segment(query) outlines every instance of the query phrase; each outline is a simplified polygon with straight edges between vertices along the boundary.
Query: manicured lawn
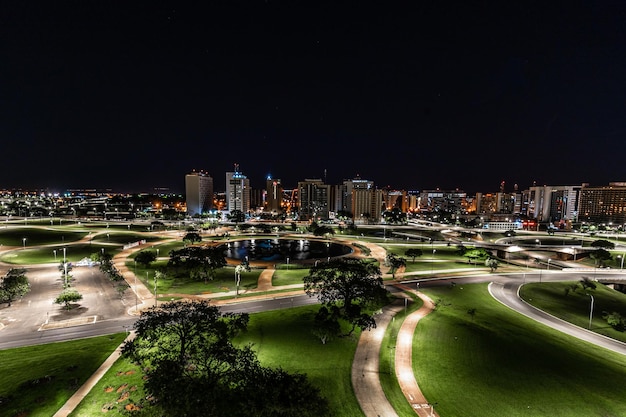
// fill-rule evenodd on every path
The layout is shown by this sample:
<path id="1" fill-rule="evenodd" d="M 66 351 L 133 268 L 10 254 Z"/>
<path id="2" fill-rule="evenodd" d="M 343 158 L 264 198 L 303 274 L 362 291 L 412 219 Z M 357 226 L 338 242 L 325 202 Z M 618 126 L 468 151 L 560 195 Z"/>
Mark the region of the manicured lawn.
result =
<path id="1" fill-rule="evenodd" d="M 84 230 L 78 230 L 73 227 L 71 229 L 63 227 L 57 226 L 53 229 L 25 226 L 17 226 L 11 225 L 0 229 L 0 244 L 4 246 L 25 247 L 43 245 L 47 245 L 69 243 L 77 241 L 86 236 L 88 232 Z M 26 241 L 22 241 L 25 237 Z"/>
<path id="2" fill-rule="evenodd" d="M 350 338 L 337 338 L 324 345 L 311 332 L 311 324 L 319 306 L 306 306 L 292 309 L 278 310 L 252 314 L 248 332 L 237 338 L 237 342 L 243 344 L 252 343 L 263 366 L 280 367 L 288 371 L 306 374 L 309 380 L 321 390 L 321 394 L 329 400 L 333 416 L 362 416 L 363 414 L 352 390 L 351 381 L 351 368 L 359 333 Z"/>
<path id="3" fill-rule="evenodd" d="M 306 306 L 296 308 L 251 314 L 248 331 L 236 338 L 235 343 L 242 345 L 251 343 L 262 364 L 269 367 L 281 367 L 289 372 L 296 372 L 306 374 L 309 380 L 321 390 L 321 394 L 328 399 L 334 416 L 364 416 L 351 388 L 351 366 L 356 347 L 358 333 L 352 338 L 336 339 L 324 345 L 310 333 L 310 326 L 318 306 Z M 92 390 L 71 416 L 86 416 L 101 415 L 103 406 L 112 407 L 106 415 L 111 416 L 127 415 L 123 408 L 130 403 L 143 405 L 145 394 L 141 388 L 141 371 L 124 359 L 119 359 L 114 366 Z M 123 391 L 129 391 L 129 398 L 118 402 Z"/>
<path id="4" fill-rule="evenodd" d="M 121 343 L 127 334 L 118 334 L 43 345 L 1 350 L 0 355 L 0 417 L 26 416 L 31 417 L 49 417 L 53 415 Z"/>
<path id="5" fill-rule="evenodd" d="M 626 317 L 626 294 L 611 289 L 598 283 L 596 289 L 584 291 L 580 289 L 573 291 L 567 289 L 579 282 L 575 281 L 567 282 L 541 283 L 530 283 L 523 286 L 520 292 L 520 296 L 529 303 L 557 317 L 583 328 L 589 328 L 589 323 L 591 303 L 591 298 L 587 293 L 594 296 L 594 306 L 591 325 L 591 330 L 620 341 L 626 342 L 626 332 L 612 329 L 602 317 L 604 312 L 618 312 L 622 317 Z"/>
<path id="6" fill-rule="evenodd" d="M 442 417 L 561 416 L 626 416 L 626 404 L 621 400 L 626 392 L 622 381 L 626 380 L 626 362 L 623 356 L 610 352 L 543 326 L 501 305 L 488 294 L 486 283 L 423 290 L 434 300 L 440 300 L 438 310 L 421 320 L 414 339 L 413 364 L 418 384 L 429 401 L 438 403 L 436 410 Z M 467 312 L 471 309 L 477 309 L 473 316 Z"/>
<path id="7" fill-rule="evenodd" d="M 52 246 L 44 248 L 40 247 L 31 249 L 27 248 L 4 253 L 0 257 L 0 261 L 16 265 L 23 265 L 47 263 L 62 262 L 64 254 L 62 249 L 65 248 L 65 253 L 66 259 L 70 262 L 76 262 L 95 253 L 99 252 L 103 249 L 108 253 L 113 255 L 120 251 L 122 247 L 118 247 L 107 245 L 100 245 L 96 243 L 78 243 L 76 244 Z"/>
<path id="8" fill-rule="evenodd" d="M 291 269 L 278 269 L 274 271 L 272 282 L 273 286 L 279 286 L 295 284 L 303 284 L 303 278 L 309 273 L 310 269 L 306 268 L 294 267 L 292 265 Z"/>
<path id="9" fill-rule="evenodd" d="M 157 292 L 160 294 L 183 294 L 198 295 L 202 294 L 227 292 L 236 290 L 234 267 L 229 266 L 216 270 L 215 278 L 206 282 L 203 280 L 194 280 L 187 277 L 176 277 L 167 276 L 157 281 Z M 138 279 L 148 288 L 154 290 L 154 279 L 155 273 L 161 266 L 165 266 L 168 261 L 162 260 L 153 263 L 147 268 L 137 263 L 135 270 L 134 261 L 127 261 L 126 265 L 130 271 L 135 271 Z M 249 272 L 244 271 L 241 275 L 239 290 L 242 292 L 248 290 L 257 288 L 258 278 L 262 270 L 254 268 Z"/>

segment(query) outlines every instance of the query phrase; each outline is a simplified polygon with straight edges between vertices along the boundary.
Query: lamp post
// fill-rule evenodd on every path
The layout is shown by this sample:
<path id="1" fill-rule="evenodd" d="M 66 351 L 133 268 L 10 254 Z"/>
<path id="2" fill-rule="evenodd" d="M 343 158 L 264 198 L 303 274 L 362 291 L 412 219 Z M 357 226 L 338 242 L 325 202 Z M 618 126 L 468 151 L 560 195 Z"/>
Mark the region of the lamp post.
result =
<path id="1" fill-rule="evenodd" d="M 154 294 L 155 302 L 154 306 L 157 307 L 157 276 L 155 272 L 154 279 Z M 146 271 L 147 281 L 149 280 L 149 271 Z"/>
<path id="2" fill-rule="evenodd" d="M 548 261 L 548 265 L 547 269 L 550 270 L 550 268 L 551 258 L 548 258 L 547 263 Z"/>
<path id="3" fill-rule="evenodd" d="M 590 313 L 589 324 L 588 328 L 591 329 L 593 314 L 594 299 L 593 295 L 589 294 L 586 295 L 589 295 L 591 298 Z"/>
<path id="4" fill-rule="evenodd" d="M 235 275 L 236 293 L 236 297 L 238 297 L 238 294 L 241 276 L 241 272 L 244 267 L 241 265 L 237 265 L 235 268 Z"/>
<path id="5" fill-rule="evenodd" d="M 287 271 L 289 268 L 289 262 L 290 258 L 288 257 L 287 256 L 286 261 Z"/>
<path id="6" fill-rule="evenodd" d="M 24 236 L 23 241 L 23 249 L 25 249 L 25 245 L 26 239 Z"/>
<path id="7" fill-rule="evenodd" d="M 53 252 L 55 261 L 57 260 L 56 248 L 55 250 L 54 248 Z"/>

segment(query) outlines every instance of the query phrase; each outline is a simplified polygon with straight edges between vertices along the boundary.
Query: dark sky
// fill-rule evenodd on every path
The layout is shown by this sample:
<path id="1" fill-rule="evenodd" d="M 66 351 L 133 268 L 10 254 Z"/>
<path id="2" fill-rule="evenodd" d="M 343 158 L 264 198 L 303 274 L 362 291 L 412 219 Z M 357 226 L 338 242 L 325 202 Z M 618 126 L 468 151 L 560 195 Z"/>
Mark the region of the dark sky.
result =
<path id="1" fill-rule="evenodd" d="M 261 187 L 267 174 L 280 178 L 288 189 L 304 178 L 326 178 L 330 184 L 358 175 L 378 185 L 401 189 L 461 188 L 469 192 L 494 192 L 504 180 L 508 192 L 517 183 L 521 190 L 533 184 L 572 185 L 588 182 L 595 186 L 626 178 L 626 1 L 412 1 L 402 2 L 280 1 L 23 1 L 0 1 L 0 188 L 111 188 L 116 191 L 149 191 L 158 186 L 184 192 L 184 175 L 194 169 L 206 171 L 214 177 L 217 189 L 223 188 L 224 175 L 237 163 L 255 187 Z"/>

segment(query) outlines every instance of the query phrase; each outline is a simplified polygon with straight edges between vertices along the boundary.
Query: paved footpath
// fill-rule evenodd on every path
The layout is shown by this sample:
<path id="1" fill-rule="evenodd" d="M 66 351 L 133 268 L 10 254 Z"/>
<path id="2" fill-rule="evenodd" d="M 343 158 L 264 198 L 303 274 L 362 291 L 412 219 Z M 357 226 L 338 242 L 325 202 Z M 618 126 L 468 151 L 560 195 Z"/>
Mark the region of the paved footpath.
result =
<path id="1" fill-rule="evenodd" d="M 104 375 L 120 356 L 121 353 L 122 343 L 102 364 L 90 377 L 66 402 L 52 417 L 66 417 L 73 412 L 75 408 L 91 390 Z M 126 340 L 130 338 L 134 337 L 134 332 L 130 332 Z"/>
<path id="2" fill-rule="evenodd" d="M 399 298 L 384 308 L 382 313 L 376 317 L 377 328 L 362 333 L 355 353 L 352 370 L 352 385 L 359 404 L 366 417 L 393 417 L 398 415 L 385 395 L 380 382 L 380 362 L 381 348 L 393 349 L 382 345 L 383 337 L 389 324 L 394 316 L 405 308 L 404 298 Z M 429 417 L 438 415 L 431 407 L 419 388 L 415 379 L 412 366 L 412 342 L 415 328 L 420 319 L 432 311 L 434 306 L 431 299 L 420 293 L 416 293 L 424 301 L 424 305 L 415 312 L 407 316 L 399 331 L 395 347 L 395 373 L 403 393 L 411 406 L 418 416 Z"/>

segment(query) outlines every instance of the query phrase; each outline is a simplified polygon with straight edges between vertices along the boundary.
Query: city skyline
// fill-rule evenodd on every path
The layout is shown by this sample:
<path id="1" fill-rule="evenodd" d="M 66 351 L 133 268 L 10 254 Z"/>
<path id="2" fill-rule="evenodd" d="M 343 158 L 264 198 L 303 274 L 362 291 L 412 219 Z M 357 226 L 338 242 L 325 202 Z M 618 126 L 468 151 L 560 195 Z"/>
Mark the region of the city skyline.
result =
<path id="1" fill-rule="evenodd" d="M 453 2 L 416 5 L 408 2 L 383 7 L 378 3 L 317 2 L 310 5 L 263 1 L 229 2 L 192 5 L 159 0 L 148 2 L 14 2 L 3 6 L 0 50 L 4 58 L 0 71 L 0 130 L 5 158 L 0 166 L 1 188 L 107 188 L 122 192 L 147 192 L 161 187 L 182 193 L 185 173 L 201 168 L 218 180 L 237 163 L 257 189 L 267 175 L 283 179 L 288 187 L 302 178 L 323 178 L 334 184 L 358 175 L 394 189 L 462 189 L 471 193 L 498 190 L 500 182 L 525 188 L 535 184 L 603 185 L 626 178 L 626 168 L 620 161 L 626 150 L 626 121 L 622 99 L 626 84 L 626 36 L 621 27 L 626 4 L 577 1 L 565 5 L 537 3 L 514 4 Z"/>

